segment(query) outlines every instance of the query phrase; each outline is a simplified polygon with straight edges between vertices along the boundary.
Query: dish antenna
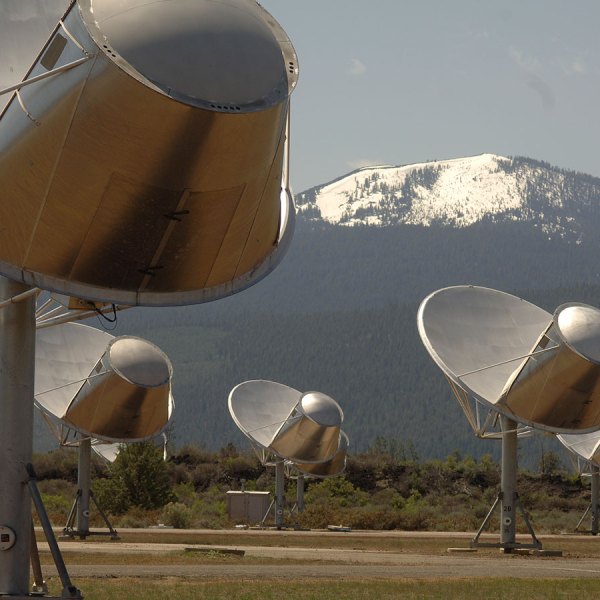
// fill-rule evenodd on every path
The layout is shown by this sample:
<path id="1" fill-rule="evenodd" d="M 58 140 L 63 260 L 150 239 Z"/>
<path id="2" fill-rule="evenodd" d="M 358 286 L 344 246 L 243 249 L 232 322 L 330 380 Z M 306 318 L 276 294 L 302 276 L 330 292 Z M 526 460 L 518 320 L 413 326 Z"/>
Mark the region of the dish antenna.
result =
<path id="1" fill-rule="evenodd" d="M 90 506 L 94 503 L 109 530 L 108 535 L 116 540 L 117 534 L 91 492 L 91 453 L 93 445 L 102 442 L 123 443 L 150 439 L 161 433 L 170 421 L 174 407 L 171 391 L 172 366 L 168 358 L 158 347 L 143 339 L 130 336 L 114 337 L 107 333 L 88 326 L 70 323 L 50 328 L 38 328 L 36 336 L 36 363 L 35 404 L 42 413 L 61 445 L 77 445 L 79 454 L 77 495 L 64 529 L 65 536 L 84 538 L 92 534 L 89 528 Z M 93 535 L 106 535 L 103 531 Z"/>
<path id="2" fill-rule="evenodd" d="M 26 72 L 0 90 L 0 97 L 9 97 L 0 115 L 0 218 L 6 227 L 0 239 L 0 304 L 3 308 L 0 336 L 0 454 L 4 462 L 4 492 L 0 498 L 1 524 L 13 542 L 0 556 L 0 594 L 22 596 L 28 594 L 31 515 L 28 495 L 23 489 L 23 465 L 31 464 L 35 357 L 34 297 L 40 288 L 92 303 L 134 306 L 184 305 L 218 299 L 254 284 L 276 266 L 290 242 L 295 214 L 288 179 L 289 98 L 298 78 L 297 58 L 289 38 L 271 15 L 254 0 L 176 0 L 152 2 L 137 0 L 73 0 L 64 4 L 65 12 Z M 24 49 L 39 48 L 39 30 L 22 31 L 18 44 L 2 36 L 1 73 L 11 72 L 13 59 L 19 73 L 25 57 Z M 0 4 L 2 25 L 19 23 L 17 11 L 28 9 L 38 17 L 62 5 L 51 0 L 22 0 Z M 63 564 L 58 566 L 65 597 L 78 598 L 82 595 L 71 583 Z M 32 468 L 28 468 L 29 487 L 39 512 L 43 508 Z M 58 552 L 50 527 L 45 533 Z"/>
<path id="3" fill-rule="evenodd" d="M 577 532 L 589 513 L 591 517 L 591 526 L 589 532 L 593 535 L 597 535 L 599 531 L 600 517 L 600 431 L 584 434 L 560 434 L 556 436 L 562 444 L 577 458 L 578 468 L 579 472 L 583 475 L 590 475 L 591 495 L 590 503 L 575 528 Z"/>
<path id="4" fill-rule="evenodd" d="M 248 287 L 266 275 L 279 261 L 291 238 L 294 211 L 288 178 L 288 104 L 298 76 L 297 59 L 289 38 L 272 17 L 255 0 L 183 0 L 147 3 L 136 0 L 79 0 L 72 2 L 23 80 L 0 91 L 11 98 L 0 117 L 0 173 L 5 201 L 0 201 L 0 217 L 11 225 L 12 234 L 0 237 L 0 272 L 12 279 L 72 296 L 118 304 L 157 306 L 190 304 L 217 299 Z"/>
<path id="5" fill-rule="evenodd" d="M 274 505 L 275 511 L 275 526 L 279 529 L 283 528 L 285 507 L 284 486 L 286 465 L 294 467 L 304 475 L 312 469 L 317 470 L 321 468 L 324 473 L 339 470 L 344 461 L 347 448 L 347 438 L 341 430 L 343 412 L 335 400 L 319 392 L 304 393 L 282 384 L 264 380 L 252 380 L 236 385 L 229 394 L 228 404 L 230 413 L 235 423 L 250 441 L 262 464 L 275 467 L 275 499 L 263 520 L 263 524 Z"/>
<path id="6" fill-rule="evenodd" d="M 523 514 L 532 538 L 532 544 L 516 544 L 515 514 L 520 505 L 516 491 L 517 435 L 531 428 L 564 433 L 588 432 L 600 428 L 600 397 L 596 393 L 600 372 L 600 310 L 581 304 L 563 304 L 552 315 L 532 304 L 509 294 L 477 286 L 456 286 L 434 292 L 423 301 L 418 311 L 418 326 L 422 341 L 430 355 L 444 373 L 475 431 L 484 437 L 484 428 L 500 420 L 502 432 L 502 481 L 500 494 L 471 545 L 480 547 L 479 536 L 499 504 L 502 515 L 501 544 L 493 544 L 508 552 L 517 547 L 541 547 L 523 510 Z M 490 411 L 482 427 L 478 412 L 481 405 Z"/>

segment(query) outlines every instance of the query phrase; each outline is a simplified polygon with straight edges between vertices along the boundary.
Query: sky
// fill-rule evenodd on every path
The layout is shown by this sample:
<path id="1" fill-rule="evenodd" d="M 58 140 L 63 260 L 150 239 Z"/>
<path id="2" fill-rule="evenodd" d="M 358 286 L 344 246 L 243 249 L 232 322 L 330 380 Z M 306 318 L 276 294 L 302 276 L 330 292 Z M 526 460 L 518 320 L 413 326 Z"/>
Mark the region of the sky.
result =
<path id="1" fill-rule="evenodd" d="M 325 183 L 362 166 L 380 164 L 396 165 L 490 153 L 508 156 L 526 156 L 600 177 L 600 35 L 600 2 L 596 0 L 502 0 L 371 0 L 261 0 L 261 4 L 281 23 L 294 44 L 300 62 L 300 79 L 292 97 L 291 180 L 295 193 Z"/>

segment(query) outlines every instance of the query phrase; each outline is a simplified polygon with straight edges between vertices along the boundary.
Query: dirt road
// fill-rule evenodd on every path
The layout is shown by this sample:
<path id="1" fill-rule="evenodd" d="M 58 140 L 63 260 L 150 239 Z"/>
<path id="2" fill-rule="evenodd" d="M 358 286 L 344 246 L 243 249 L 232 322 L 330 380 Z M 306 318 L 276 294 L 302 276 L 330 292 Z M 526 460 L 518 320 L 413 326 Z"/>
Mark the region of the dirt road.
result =
<path id="1" fill-rule="evenodd" d="M 600 578 L 600 562 L 599 558 L 574 556 L 550 557 L 506 555 L 496 551 L 475 553 L 421 553 L 331 548 L 294 547 L 287 540 L 299 539 L 281 532 L 275 534 L 282 541 L 280 546 L 237 544 L 234 531 L 228 544 L 219 546 L 195 544 L 172 543 L 69 541 L 60 545 L 70 553 L 107 555 L 102 562 L 110 562 L 110 555 L 115 555 L 115 564 L 78 564 L 70 566 L 67 557 L 67 566 L 72 577 L 179 577 L 218 580 L 255 579 L 392 579 L 500 577 L 523 578 L 568 578 L 573 577 Z M 182 555 L 186 548 L 200 550 L 231 549 L 244 550 L 245 558 L 215 559 L 215 564 L 160 564 L 160 557 L 171 553 Z M 118 554 L 155 556 L 155 564 L 119 564 Z M 244 540 L 253 539 L 259 540 L 263 532 L 256 532 L 256 536 L 248 536 L 245 531 Z M 405 539 L 410 535 L 401 531 L 382 535 L 396 535 Z M 362 534 L 358 532 L 344 535 L 359 540 Z M 53 567 L 43 567 L 48 576 L 54 572 Z M 41 543 L 40 550 L 47 553 L 47 546 Z M 306 532 L 306 536 L 317 535 L 313 532 Z"/>

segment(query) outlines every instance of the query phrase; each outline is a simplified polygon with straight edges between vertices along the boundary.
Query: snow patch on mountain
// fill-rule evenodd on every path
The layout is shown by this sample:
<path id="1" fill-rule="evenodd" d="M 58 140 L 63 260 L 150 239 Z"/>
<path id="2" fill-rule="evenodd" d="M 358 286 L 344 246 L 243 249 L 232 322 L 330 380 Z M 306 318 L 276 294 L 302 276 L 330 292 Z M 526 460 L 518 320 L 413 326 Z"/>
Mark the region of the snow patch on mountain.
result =
<path id="1" fill-rule="evenodd" d="M 484 220 L 496 222 L 515 221 L 529 221 L 550 235 L 557 234 L 579 237 L 581 228 L 578 216 L 582 208 L 597 206 L 600 198 L 600 181 L 594 178 L 554 168 L 547 164 L 529 159 L 514 159 L 491 154 L 483 154 L 478 156 L 400 166 L 376 166 L 362 168 L 328 184 L 301 193 L 296 198 L 298 213 L 308 219 L 324 221 L 345 226 L 366 225 L 380 226 L 402 224 L 430 226 L 434 224 L 455 227 L 467 227 Z M 576 192 L 574 183 L 577 176 L 586 178 L 578 183 Z"/>

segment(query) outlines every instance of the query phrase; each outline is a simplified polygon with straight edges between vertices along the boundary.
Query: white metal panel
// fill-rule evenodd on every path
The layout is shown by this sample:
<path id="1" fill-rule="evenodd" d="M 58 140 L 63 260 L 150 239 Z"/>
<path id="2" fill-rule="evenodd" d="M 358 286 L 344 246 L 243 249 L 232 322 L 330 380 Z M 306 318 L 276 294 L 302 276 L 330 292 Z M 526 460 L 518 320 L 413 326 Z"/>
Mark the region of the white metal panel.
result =
<path id="1" fill-rule="evenodd" d="M 71 401 L 99 363 L 113 337 L 107 333 L 91 327 L 79 324 L 65 324 L 60 326 L 37 330 L 36 339 L 35 402 L 42 410 L 59 419 L 63 417 Z"/>
<path id="2" fill-rule="evenodd" d="M 457 286 L 439 290 L 430 295 L 422 302 L 418 315 L 418 327 L 424 345 L 437 364 L 449 378 L 462 388 L 489 404 L 496 405 L 510 376 L 531 351 L 541 334 L 552 321 L 552 316 L 544 310 L 526 301 L 506 293 L 486 288 L 473 286 Z"/>
<path id="3" fill-rule="evenodd" d="M 252 380 L 237 385 L 230 393 L 228 403 L 231 415 L 235 422 L 245 435 L 260 446 L 268 448 L 278 432 L 302 398 L 302 393 L 288 386 L 275 382 L 263 380 Z"/>

